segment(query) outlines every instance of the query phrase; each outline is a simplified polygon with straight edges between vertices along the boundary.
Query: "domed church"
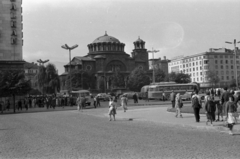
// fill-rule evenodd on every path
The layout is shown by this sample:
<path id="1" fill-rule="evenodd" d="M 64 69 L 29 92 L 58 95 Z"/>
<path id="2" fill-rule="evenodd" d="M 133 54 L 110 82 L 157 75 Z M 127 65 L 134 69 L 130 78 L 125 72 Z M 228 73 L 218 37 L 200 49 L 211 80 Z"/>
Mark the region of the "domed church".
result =
<path id="1" fill-rule="evenodd" d="M 137 67 L 146 71 L 149 71 L 149 61 L 147 49 L 145 49 L 145 43 L 140 37 L 135 41 L 133 42 L 134 46 L 131 56 L 124 51 L 125 44 L 119 41 L 116 37 L 109 36 L 106 32 L 105 35 L 99 37 L 87 46 L 89 51 L 87 55 L 82 57 L 78 56 L 74 57 L 71 61 L 71 70 L 75 69 L 84 71 L 95 76 L 95 84 L 96 82 L 95 88 L 90 89 L 100 89 L 100 80 L 105 78 L 104 83 L 107 90 L 112 89 L 111 82 L 111 77 L 116 70 L 120 71 L 120 72 L 124 77 L 125 85 L 125 89 L 126 87 L 127 79 L 132 70 L 133 70 Z M 66 71 L 60 76 L 61 84 L 61 90 L 66 90 L 66 77 L 70 69 L 69 70 L 70 65 L 68 64 L 64 65 Z"/>

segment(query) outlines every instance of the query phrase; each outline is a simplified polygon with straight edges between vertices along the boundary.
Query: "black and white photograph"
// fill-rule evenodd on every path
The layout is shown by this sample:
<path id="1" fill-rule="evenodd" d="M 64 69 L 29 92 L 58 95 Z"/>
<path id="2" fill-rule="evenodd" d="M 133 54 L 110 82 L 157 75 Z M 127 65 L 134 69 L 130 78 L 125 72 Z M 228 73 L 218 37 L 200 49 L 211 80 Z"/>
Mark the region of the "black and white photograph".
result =
<path id="1" fill-rule="evenodd" d="M 240 0 L 235 0 L 0 0 L 0 159 L 236 159 L 240 158 L 240 17 Z"/>

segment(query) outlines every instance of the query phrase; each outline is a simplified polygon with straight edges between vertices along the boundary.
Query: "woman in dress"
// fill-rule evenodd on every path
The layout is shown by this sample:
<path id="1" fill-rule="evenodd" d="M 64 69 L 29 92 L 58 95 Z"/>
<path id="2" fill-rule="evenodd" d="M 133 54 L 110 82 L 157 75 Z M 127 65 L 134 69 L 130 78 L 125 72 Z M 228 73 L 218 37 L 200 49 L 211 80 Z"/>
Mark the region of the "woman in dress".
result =
<path id="1" fill-rule="evenodd" d="M 127 109 L 127 98 L 124 94 L 121 98 L 121 106 L 123 107 L 124 111 L 125 113 Z"/>
<path id="2" fill-rule="evenodd" d="M 227 121 L 227 122 L 229 130 L 229 134 L 232 135 L 233 135 L 233 127 L 235 123 L 234 116 L 235 111 L 236 113 L 236 107 L 234 102 L 234 98 L 231 96 L 230 95 L 229 100 L 226 104 Z"/>
<path id="3" fill-rule="evenodd" d="M 113 98 L 110 98 L 109 105 L 109 121 L 112 121 L 112 115 L 113 117 L 114 122 L 115 120 L 116 111 L 117 107 L 116 104 Z"/>
<path id="4" fill-rule="evenodd" d="M 177 93 L 175 100 L 175 103 L 176 113 L 175 117 L 178 117 L 178 115 L 182 118 L 181 110 L 182 106 L 182 100 L 180 94 L 181 93 Z"/>

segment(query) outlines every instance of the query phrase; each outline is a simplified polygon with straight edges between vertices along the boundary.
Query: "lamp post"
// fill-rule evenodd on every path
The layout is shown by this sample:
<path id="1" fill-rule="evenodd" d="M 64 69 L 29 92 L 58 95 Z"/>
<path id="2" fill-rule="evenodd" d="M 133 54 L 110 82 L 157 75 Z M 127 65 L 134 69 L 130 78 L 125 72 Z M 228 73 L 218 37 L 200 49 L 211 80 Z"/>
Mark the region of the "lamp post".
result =
<path id="1" fill-rule="evenodd" d="M 240 43 L 240 41 L 236 42 L 236 40 L 235 38 L 233 42 L 224 41 L 226 42 L 224 43 L 233 44 L 234 44 L 234 52 L 235 56 L 234 60 L 235 66 L 235 73 L 236 85 L 237 90 L 238 88 L 238 76 L 237 67 L 236 56 L 237 58 L 236 44 L 237 43 Z"/>
<path id="2" fill-rule="evenodd" d="M 70 81 L 69 82 L 70 86 L 69 91 L 69 96 L 72 90 L 71 74 L 71 50 L 72 50 L 78 47 L 78 45 L 77 44 L 71 47 L 70 47 L 66 44 L 61 46 L 63 49 L 69 50 L 69 69 Z"/>
<path id="3" fill-rule="evenodd" d="M 152 47 L 152 51 L 149 50 L 146 52 L 151 53 L 152 53 L 153 60 L 152 58 L 153 61 L 152 62 L 153 76 L 152 78 L 153 78 L 152 82 L 155 83 L 155 73 L 154 64 L 153 63 L 155 63 L 154 60 L 154 53 L 156 53 L 160 51 L 158 50 L 154 50 Z"/>
<path id="4" fill-rule="evenodd" d="M 44 63 L 49 62 L 49 60 L 44 60 L 44 61 L 40 59 L 36 61 L 39 63 L 40 67 L 41 65 L 44 66 Z"/>

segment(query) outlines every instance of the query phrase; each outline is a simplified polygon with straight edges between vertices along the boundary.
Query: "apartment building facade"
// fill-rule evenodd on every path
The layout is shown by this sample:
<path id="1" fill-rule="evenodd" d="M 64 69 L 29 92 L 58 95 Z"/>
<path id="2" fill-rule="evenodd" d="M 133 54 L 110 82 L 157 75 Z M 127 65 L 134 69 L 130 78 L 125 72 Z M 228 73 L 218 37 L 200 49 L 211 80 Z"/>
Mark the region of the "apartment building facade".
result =
<path id="1" fill-rule="evenodd" d="M 205 52 L 188 56 L 183 56 L 172 59 L 168 66 L 169 68 L 169 73 L 174 72 L 179 73 L 181 72 L 189 74 L 191 77 L 191 81 L 194 82 L 200 83 L 201 88 L 202 87 L 210 87 L 211 85 L 208 78 L 207 74 L 211 71 L 215 73 L 218 77 L 220 81 L 218 84 L 220 88 L 221 87 L 229 85 L 234 78 L 235 80 L 235 55 L 233 50 L 225 49 L 227 48 L 214 49 L 210 48 L 208 52 Z M 240 51 L 237 47 L 236 62 L 237 74 L 240 75 Z"/>
<path id="2" fill-rule="evenodd" d="M 22 29 L 23 31 L 22 18 L 22 0 L 1 0 L 0 3 L 0 69 L 2 70 L 17 69 L 23 69 L 24 62 L 23 59 L 22 54 L 23 38 L 23 34 Z"/>

